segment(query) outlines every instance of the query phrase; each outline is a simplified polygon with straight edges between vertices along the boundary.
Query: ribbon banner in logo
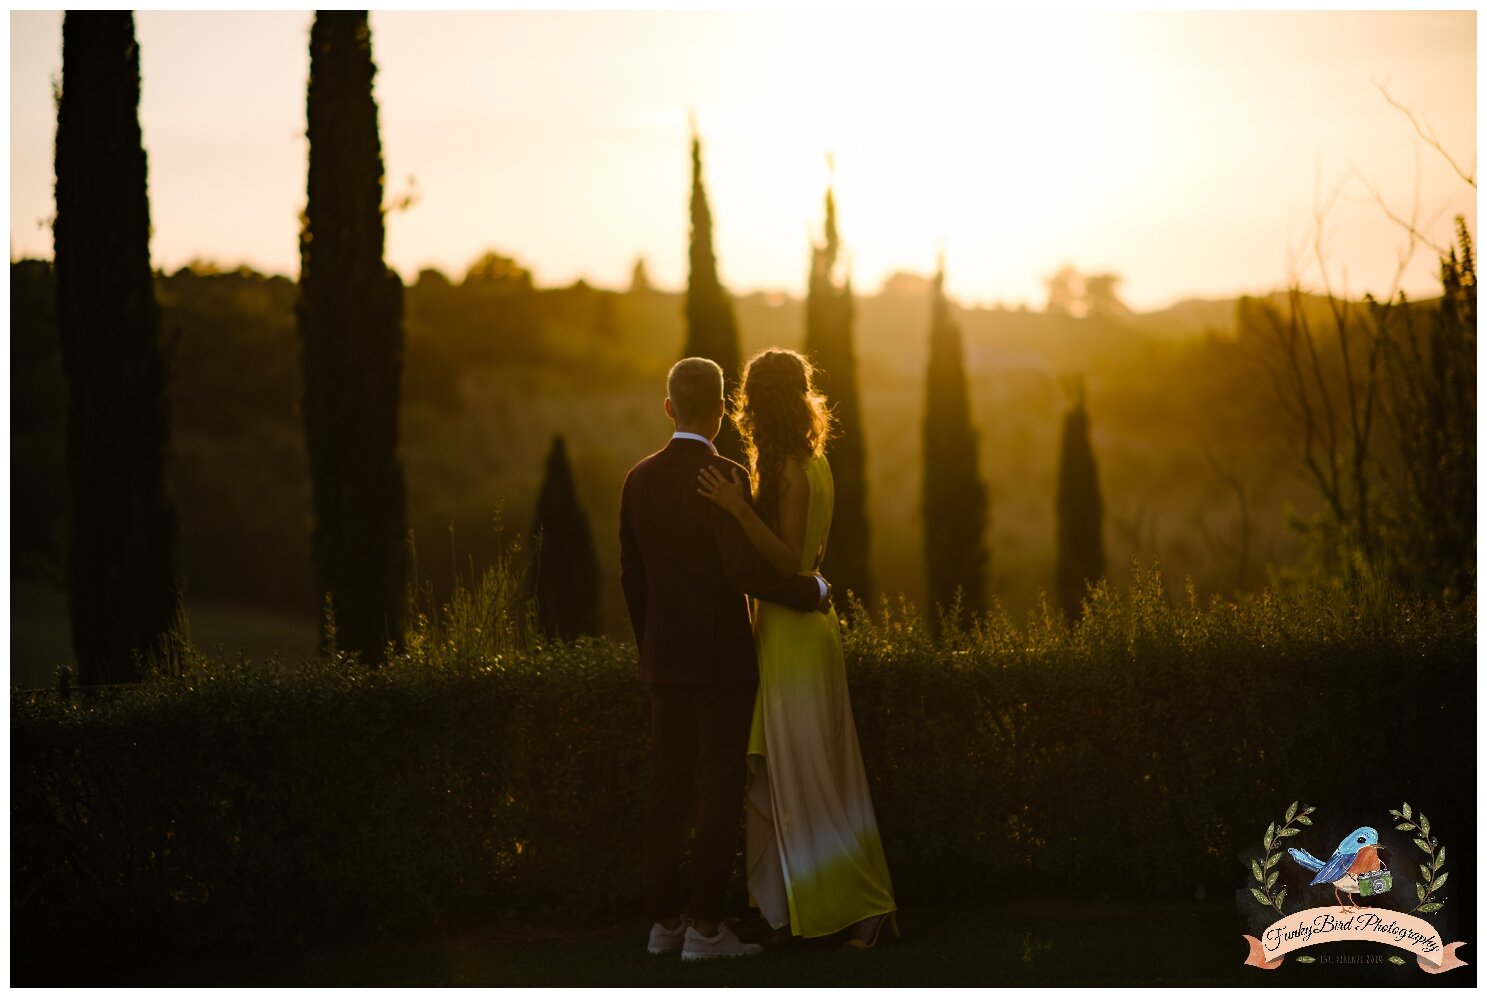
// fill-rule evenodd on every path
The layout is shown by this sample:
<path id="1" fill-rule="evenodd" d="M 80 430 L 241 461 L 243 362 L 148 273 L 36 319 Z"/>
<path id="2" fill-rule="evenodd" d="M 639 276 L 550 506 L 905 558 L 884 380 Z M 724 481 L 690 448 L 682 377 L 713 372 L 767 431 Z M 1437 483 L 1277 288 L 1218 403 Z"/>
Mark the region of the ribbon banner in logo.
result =
<path id="1" fill-rule="evenodd" d="M 1464 941 L 1445 944 L 1433 926 L 1421 918 L 1384 909 L 1332 907 L 1317 907 L 1293 913 L 1271 924 L 1260 938 L 1244 934 L 1250 949 L 1244 964 L 1268 970 L 1280 968 L 1286 955 L 1303 948 L 1324 943 L 1347 940 L 1384 943 L 1414 953 L 1420 969 L 1435 975 L 1467 964 L 1455 954 Z"/>

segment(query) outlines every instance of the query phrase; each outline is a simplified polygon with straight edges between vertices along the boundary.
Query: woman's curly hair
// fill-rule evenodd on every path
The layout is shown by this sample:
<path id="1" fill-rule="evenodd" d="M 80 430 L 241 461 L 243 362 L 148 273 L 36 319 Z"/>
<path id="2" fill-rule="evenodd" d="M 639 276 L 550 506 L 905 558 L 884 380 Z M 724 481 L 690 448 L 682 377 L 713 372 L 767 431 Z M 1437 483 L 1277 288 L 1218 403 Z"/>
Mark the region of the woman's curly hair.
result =
<path id="1" fill-rule="evenodd" d="M 778 527 L 779 484 L 786 458 L 808 459 L 823 453 L 832 428 L 832 417 L 825 397 L 813 388 L 814 369 L 809 360 L 795 350 L 775 348 L 756 354 L 747 364 L 732 406 L 732 418 L 741 435 L 761 518 L 774 529 Z"/>

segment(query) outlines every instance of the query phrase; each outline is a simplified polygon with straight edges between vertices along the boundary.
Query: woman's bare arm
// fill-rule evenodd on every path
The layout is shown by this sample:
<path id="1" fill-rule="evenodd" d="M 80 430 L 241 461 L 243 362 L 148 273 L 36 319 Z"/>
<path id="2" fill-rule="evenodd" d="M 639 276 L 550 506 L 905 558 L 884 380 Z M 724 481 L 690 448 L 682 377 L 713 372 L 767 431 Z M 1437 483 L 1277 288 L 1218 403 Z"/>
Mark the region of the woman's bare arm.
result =
<path id="1" fill-rule="evenodd" d="M 789 457 L 783 462 L 778 514 L 779 535 L 790 556 L 790 570 L 792 574 L 800 571 L 809 507 L 809 482 L 802 463 Z"/>
<path id="2" fill-rule="evenodd" d="M 768 527 L 745 497 L 742 482 L 735 471 L 731 480 L 727 479 L 715 468 L 705 467 L 699 478 L 699 493 L 712 500 L 735 517 L 756 549 L 780 574 L 793 575 L 799 573 L 809 500 L 809 485 L 803 467 L 798 461 L 786 460 L 779 495 L 779 535 Z"/>

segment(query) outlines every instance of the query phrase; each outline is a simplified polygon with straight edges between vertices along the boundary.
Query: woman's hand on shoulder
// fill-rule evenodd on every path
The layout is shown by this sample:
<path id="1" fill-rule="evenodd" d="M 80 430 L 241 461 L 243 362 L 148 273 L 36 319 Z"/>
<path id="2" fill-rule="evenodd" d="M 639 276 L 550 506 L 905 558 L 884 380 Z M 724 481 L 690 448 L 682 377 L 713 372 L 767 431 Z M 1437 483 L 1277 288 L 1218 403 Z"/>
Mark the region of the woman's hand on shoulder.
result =
<path id="1" fill-rule="evenodd" d="M 749 508 L 748 494 L 744 482 L 736 468 L 730 470 L 730 476 L 726 478 L 717 467 L 709 465 L 700 470 L 698 482 L 698 493 L 736 517 L 741 517 Z"/>

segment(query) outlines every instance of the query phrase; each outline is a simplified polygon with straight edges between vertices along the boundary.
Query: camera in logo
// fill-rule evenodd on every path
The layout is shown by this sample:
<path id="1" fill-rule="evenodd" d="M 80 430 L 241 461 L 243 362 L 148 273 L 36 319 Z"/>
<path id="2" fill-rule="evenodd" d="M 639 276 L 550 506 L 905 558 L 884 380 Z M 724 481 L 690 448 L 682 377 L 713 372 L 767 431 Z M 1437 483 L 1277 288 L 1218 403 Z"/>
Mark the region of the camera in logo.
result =
<path id="1" fill-rule="evenodd" d="M 1392 878 L 1390 872 L 1387 869 L 1359 875 L 1358 880 L 1359 896 L 1374 896 L 1388 892 L 1392 887 Z"/>

